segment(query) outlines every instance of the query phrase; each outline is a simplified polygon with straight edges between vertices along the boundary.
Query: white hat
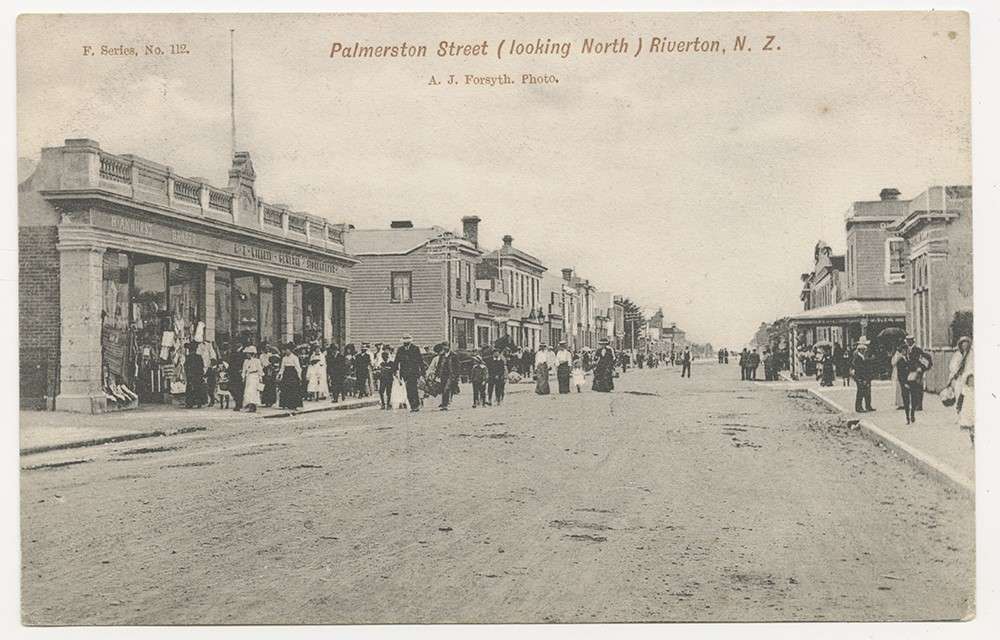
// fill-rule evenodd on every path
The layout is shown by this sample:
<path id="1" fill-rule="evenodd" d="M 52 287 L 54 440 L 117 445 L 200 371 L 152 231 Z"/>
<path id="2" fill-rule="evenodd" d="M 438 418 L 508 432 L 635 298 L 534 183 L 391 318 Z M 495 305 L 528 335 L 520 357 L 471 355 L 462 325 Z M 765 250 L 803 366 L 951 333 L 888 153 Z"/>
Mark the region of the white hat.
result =
<path id="1" fill-rule="evenodd" d="M 250 345 L 244 348 L 244 353 L 251 354 L 257 354 L 257 350 L 255 346 L 254 345 Z"/>

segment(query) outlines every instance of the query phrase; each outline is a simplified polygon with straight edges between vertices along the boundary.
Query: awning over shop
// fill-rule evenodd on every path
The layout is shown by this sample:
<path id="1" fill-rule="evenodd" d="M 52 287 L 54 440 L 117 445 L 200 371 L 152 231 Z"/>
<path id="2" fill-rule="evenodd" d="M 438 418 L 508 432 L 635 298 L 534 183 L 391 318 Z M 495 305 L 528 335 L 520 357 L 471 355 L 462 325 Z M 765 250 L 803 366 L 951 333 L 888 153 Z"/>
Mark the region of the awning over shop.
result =
<path id="1" fill-rule="evenodd" d="M 905 300 L 848 300 L 835 304 L 817 308 L 790 317 L 790 321 L 794 324 L 802 325 L 807 324 L 829 324 L 863 320 L 904 321 L 906 315 Z"/>

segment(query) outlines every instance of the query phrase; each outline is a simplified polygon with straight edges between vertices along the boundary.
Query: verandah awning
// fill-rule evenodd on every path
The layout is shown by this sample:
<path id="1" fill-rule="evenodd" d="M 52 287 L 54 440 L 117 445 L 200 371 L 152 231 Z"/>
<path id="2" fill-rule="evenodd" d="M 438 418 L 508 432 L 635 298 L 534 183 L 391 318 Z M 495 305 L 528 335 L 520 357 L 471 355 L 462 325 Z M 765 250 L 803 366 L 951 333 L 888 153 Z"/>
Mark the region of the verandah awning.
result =
<path id="1" fill-rule="evenodd" d="M 904 300 L 848 300 L 835 304 L 817 308 L 792 316 L 788 319 L 795 324 L 822 324 L 848 321 L 872 320 L 895 321 L 905 321 L 906 313 L 906 305 Z"/>

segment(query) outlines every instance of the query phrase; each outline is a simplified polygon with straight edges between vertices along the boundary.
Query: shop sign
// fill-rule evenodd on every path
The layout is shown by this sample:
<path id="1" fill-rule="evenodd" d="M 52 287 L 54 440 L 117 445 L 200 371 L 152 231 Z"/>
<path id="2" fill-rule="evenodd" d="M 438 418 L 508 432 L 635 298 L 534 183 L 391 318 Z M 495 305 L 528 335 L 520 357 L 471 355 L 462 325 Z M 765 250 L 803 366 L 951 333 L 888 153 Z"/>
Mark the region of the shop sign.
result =
<path id="1" fill-rule="evenodd" d="M 91 220 L 95 226 L 131 236 L 141 237 L 166 242 L 184 247 L 190 247 L 205 250 L 217 254 L 230 255 L 274 265 L 327 274 L 334 274 L 340 272 L 340 265 L 332 261 L 255 244 L 230 240 L 175 228 L 170 226 L 153 222 L 138 220 L 97 210 Z"/>

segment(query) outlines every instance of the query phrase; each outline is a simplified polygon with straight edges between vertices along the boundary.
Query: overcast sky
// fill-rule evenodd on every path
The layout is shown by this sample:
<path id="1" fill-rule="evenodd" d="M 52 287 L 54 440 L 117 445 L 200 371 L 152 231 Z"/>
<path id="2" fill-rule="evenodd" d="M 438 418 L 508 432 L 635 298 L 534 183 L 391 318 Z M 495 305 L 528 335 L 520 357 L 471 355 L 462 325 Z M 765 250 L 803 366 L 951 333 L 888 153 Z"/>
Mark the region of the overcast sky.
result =
<path id="1" fill-rule="evenodd" d="M 237 147 L 251 152 L 262 198 L 363 227 L 383 227 L 395 218 L 459 229 L 462 215 L 481 216 L 481 242 L 492 248 L 509 232 L 517 247 L 541 257 L 553 272 L 570 265 L 605 290 L 629 296 L 651 312 L 660 307 L 696 340 L 741 347 L 759 324 L 798 310 L 799 274 L 811 267 L 812 247 L 819 238 L 843 250 L 843 215 L 853 200 L 876 199 L 881 187 L 896 186 L 909 198 L 932 184 L 970 184 L 968 29 L 964 14 L 939 13 L 797 14 L 242 16 L 21 17 L 18 30 L 18 156 L 36 158 L 40 149 L 71 137 L 91 137 L 114 153 L 133 153 L 224 186 L 229 165 L 229 28 L 236 29 Z M 727 50 L 741 33 L 748 36 L 749 53 L 583 56 L 582 39 L 626 37 L 633 54 L 637 38 L 719 39 Z M 330 59 L 332 42 L 396 45 L 404 41 L 428 46 L 428 58 Z M 427 85 L 431 76 L 508 73 L 517 81 L 526 72 L 558 76 L 559 84 L 496 87 Z M 495 59 L 499 40 L 573 42 L 571 55 Z M 434 55 L 440 41 L 490 42 L 490 57 L 440 58 Z M 136 47 L 140 56 L 83 56 L 83 45 Z M 186 55 L 142 56 L 146 44 L 186 43 Z M 781 51 L 758 51 L 769 33 Z"/>

